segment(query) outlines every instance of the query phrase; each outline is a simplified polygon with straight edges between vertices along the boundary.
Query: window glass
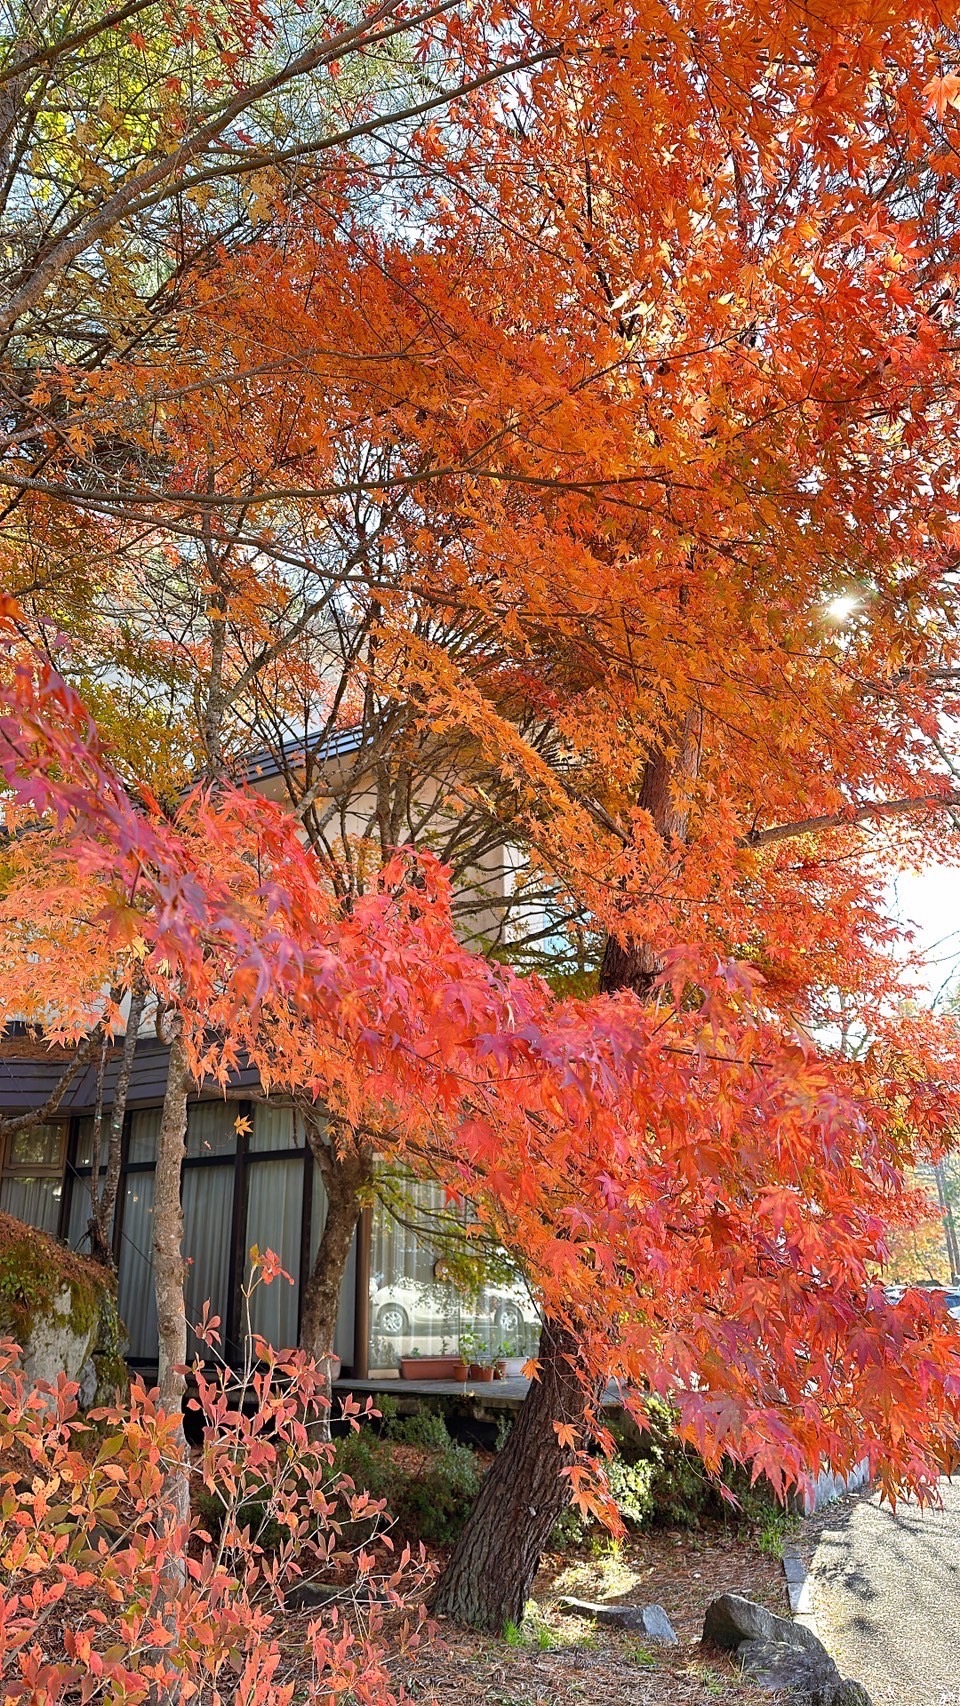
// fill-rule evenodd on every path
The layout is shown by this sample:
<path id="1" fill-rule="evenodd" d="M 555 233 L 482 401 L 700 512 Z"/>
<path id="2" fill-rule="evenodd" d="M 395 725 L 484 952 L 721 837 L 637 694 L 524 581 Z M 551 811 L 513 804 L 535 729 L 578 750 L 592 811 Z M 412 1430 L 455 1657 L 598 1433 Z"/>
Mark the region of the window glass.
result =
<path id="1" fill-rule="evenodd" d="M 130 1358 L 149 1361 L 157 1355 L 157 1322 L 154 1296 L 152 1252 L 155 1180 L 152 1171 L 130 1175 L 126 1181 L 124 1210 L 118 1269 L 118 1291 L 122 1317 L 128 1333 Z"/>
<path id="2" fill-rule="evenodd" d="M 327 1198 L 319 1166 L 313 1161 L 312 1168 L 311 1238 L 310 1259 L 312 1265 L 316 1255 L 326 1218 Z"/>
<path id="3" fill-rule="evenodd" d="M 131 1119 L 128 1159 L 130 1163 L 153 1163 L 156 1157 L 156 1145 L 161 1119 L 161 1108 L 145 1110 L 134 1114 Z"/>
<path id="4" fill-rule="evenodd" d="M 249 1140 L 250 1152 L 257 1152 L 283 1150 L 295 1147 L 302 1148 L 304 1140 L 301 1122 L 296 1117 L 293 1107 L 261 1102 L 253 1109 L 253 1125 Z"/>
<path id="5" fill-rule="evenodd" d="M 394 1372 L 398 1357 L 415 1351 L 432 1356 L 461 1351 L 471 1360 L 504 1356 L 527 1356 L 535 1350 L 539 1336 L 539 1316 L 522 1278 L 514 1274 L 502 1252 L 490 1251 L 487 1261 L 481 1261 L 478 1243 L 458 1230 L 463 1217 L 447 1202 L 443 1187 L 392 1173 L 381 1176 L 382 1198 L 374 1209 L 371 1267 L 371 1367 Z"/>
<path id="6" fill-rule="evenodd" d="M 90 1116 L 84 1116 L 78 1123 L 78 1128 L 76 1152 L 76 1166 L 81 1167 L 91 1167 L 93 1155 L 94 1119 Z M 106 1128 L 103 1136 L 106 1138 Z"/>
<path id="7" fill-rule="evenodd" d="M 236 1124 L 240 1111 L 236 1103 L 212 1102 L 192 1105 L 189 1109 L 186 1142 L 186 1154 L 191 1157 L 235 1154 L 237 1145 Z"/>
<path id="8" fill-rule="evenodd" d="M 341 1288 L 334 1348 L 345 1364 L 352 1364 L 354 1355 L 355 1306 L 356 1298 L 356 1232 L 345 1267 Z M 310 1256 L 311 1267 L 315 1259 L 326 1217 L 327 1197 L 319 1167 L 312 1163 L 312 1184 Z"/>
<path id="9" fill-rule="evenodd" d="M 81 1253 L 87 1252 L 89 1245 L 88 1223 L 91 1217 L 92 1209 L 90 1191 L 90 1173 L 80 1177 L 74 1177 L 71 1194 L 69 1220 L 67 1231 L 67 1241 L 71 1249 Z"/>
<path id="10" fill-rule="evenodd" d="M 210 1302 L 210 1314 L 220 1316 L 220 1350 L 225 1339 L 233 1208 L 234 1168 L 230 1166 L 208 1168 L 186 1168 L 183 1178 L 184 1255 L 187 1261 L 185 1292 L 188 1328 L 200 1320 L 205 1302 Z M 190 1331 L 188 1335 L 188 1355 L 209 1359 L 210 1353 Z"/>
<path id="11" fill-rule="evenodd" d="M 55 1168 L 60 1166 L 66 1127 L 62 1124 L 47 1124 L 30 1127 L 15 1134 L 10 1141 L 6 1166 L 13 1167 Z"/>
<path id="12" fill-rule="evenodd" d="M 95 1123 L 93 1118 L 85 1116 L 78 1123 L 75 1162 L 67 1167 L 72 1183 L 69 1214 L 66 1236 L 70 1248 L 81 1254 L 89 1251 L 89 1222 L 92 1211 L 90 1188 L 90 1174 Z M 108 1130 L 104 1125 L 100 1175 L 101 1185 L 105 1175 L 107 1162 Z"/>
<path id="13" fill-rule="evenodd" d="M 244 1284 L 250 1281 L 249 1251 L 254 1244 L 261 1250 L 272 1249 L 295 1284 L 280 1277 L 267 1286 L 261 1280 L 254 1289 L 250 1301 L 250 1326 L 276 1350 L 291 1348 L 297 1343 L 297 1311 L 304 1181 L 304 1164 L 301 1158 L 260 1162 L 250 1167 L 248 1177 L 248 1200 Z M 241 1331 L 246 1332 L 246 1320 L 241 1322 Z"/>
<path id="14" fill-rule="evenodd" d="M 26 1174 L 7 1174 L 0 1182 L 0 1209 L 29 1225 L 54 1234 L 58 1231 L 62 1184 L 61 1178 L 49 1175 L 33 1177 Z"/>

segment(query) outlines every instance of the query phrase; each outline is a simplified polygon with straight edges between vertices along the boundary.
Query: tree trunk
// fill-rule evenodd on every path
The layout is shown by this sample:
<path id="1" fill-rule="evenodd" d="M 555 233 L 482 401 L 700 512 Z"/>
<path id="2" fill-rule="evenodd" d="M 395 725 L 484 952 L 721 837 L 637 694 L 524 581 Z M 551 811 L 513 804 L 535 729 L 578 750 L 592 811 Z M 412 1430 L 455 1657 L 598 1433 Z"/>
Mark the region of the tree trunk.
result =
<path id="1" fill-rule="evenodd" d="M 960 1244 L 954 1212 L 949 1190 L 944 1162 L 940 1161 L 935 1166 L 934 1173 L 945 1236 L 946 1246 L 952 1284 L 956 1284 L 960 1276 Z"/>
<path id="2" fill-rule="evenodd" d="M 539 1354 L 541 1375 L 531 1386 L 509 1438 L 484 1477 L 480 1494 L 434 1596 L 432 1611 L 468 1626 L 501 1636 L 508 1623 L 520 1624 L 543 1550 L 556 1523 L 570 1502 L 570 1483 L 561 1471 L 574 1460 L 573 1452 L 560 1446 L 553 1423 L 570 1423 L 579 1428 L 584 1420 L 584 1388 L 575 1368 L 577 1341 L 569 1331 L 547 1320 L 542 1330 Z"/>
<path id="3" fill-rule="evenodd" d="M 508 1622 L 520 1622 L 549 1533 L 570 1500 L 569 1482 L 559 1472 L 568 1459 L 558 1446 L 554 1422 L 570 1422 L 582 1430 L 587 1410 L 586 1395 L 570 1359 L 576 1353 L 577 1337 L 547 1320 L 540 1339 L 540 1381 L 532 1383 L 513 1430 L 485 1478 L 478 1499 L 434 1596 L 433 1609 L 455 1621 L 500 1635 Z M 647 1000 L 660 967 L 653 944 L 627 935 L 622 939 L 607 938 L 598 984 L 603 994 L 630 987 Z M 637 802 L 650 813 L 665 842 L 684 838 L 686 819 L 674 802 L 670 757 L 659 746 L 650 753 Z M 699 755 L 699 719 L 691 712 L 685 720 L 677 763 L 686 774 L 695 774 Z"/>
<path id="4" fill-rule="evenodd" d="M 520 1622 L 549 1534 L 570 1500 L 569 1480 L 559 1472 L 572 1458 L 559 1447 L 554 1422 L 570 1422 L 580 1430 L 585 1426 L 586 1394 L 573 1366 L 577 1344 L 575 1335 L 546 1320 L 539 1350 L 540 1378 L 531 1385 L 512 1431 L 484 1479 L 479 1497 L 436 1591 L 432 1609 L 458 1622 L 495 1634 L 502 1634 L 507 1622 Z M 599 975 L 602 991 L 633 986 L 646 995 L 655 971 L 646 944 L 619 944 L 609 939 Z"/>
<path id="5" fill-rule="evenodd" d="M 303 1291 L 301 1310 L 300 1346 L 324 1371 L 328 1405 L 331 1399 L 330 1356 L 333 1349 L 342 1283 L 354 1234 L 362 1208 L 362 1194 L 373 1182 L 372 1154 L 365 1145 L 358 1150 L 338 1152 L 332 1148 L 325 1133 L 308 1117 L 306 1121 L 307 1137 L 322 1175 L 327 1198 L 326 1217 L 313 1265 Z M 321 1437 L 329 1438 L 329 1409 L 313 1430 Z"/>
<path id="6" fill-rule="evenodd" d="M 177 1019 L 171 1042 L 166 1090 L 157 1142 L 153 1240 L 154 1278 L 158 1324 L 158 1382 L 161 1407 L 171 1414 L 180 1412 L 186 1382 L 182 1371 L 187 1359 L 187 1328 L 184 1296 L 183 1221 L 181 1199 L 181 1179 L 185 1150 L 187 1103 L 190 1082 L 181 1027 Z"/>
<path id="7" fill-rule="evenodd" d="M 352 1171 L 334 1166 L 333 1188 L 327 1180 L 327 1212 L 324 1227 L 311 1271 L 303 1291 L 300 1337 L 302 1350 L 318 1361 L 332 1351 L 339 1308 L 341 1287 L 354 1234 L 362 1206 Z M 369 1176 L 362 1182 L 369 1183 Z"/>
<path id="8" fill-rule="evenodd" d="M 186 1583 L 188 1528 L 190 1513 L 189 1463 L 182 1421 L 182 1408 L 185 1380 L 182 1370 L 187 1358 L 187 1331 L 184 1298 L 183 1222 L 181 1200 L 181 1184 L 190 1082 L 181 1025 L 178 1017 L 173 1022 L 166 1089 L 157 1144 L 153 1241 L 154 1279 L 158 1324 L 158 1384 L 161 1409 L 178 1419 L 171 1440 L 172 1449 L 163 1464 L 164 1486 L 163 1526 L 169 1539 L 160 1569 L 159 1612 L 166 1629 L 173 1635 L 176 1625 L 175 1607 Z M 158 1706 L 178 1706 L 180 1687 L 173 1679 L 156 1686 L 153 1696 Z M 164 1663 L 170 1658 L 168 1650 L 157 1650 L 155 1662 Z"/>
<path id="9" fill-rule="evenodd" d="M 129 1012 L 111 1113 L 107 1152 L 107 1163 L 102 1192 L 100 1188 L 100 1129 L 98 1121 L 96 1153 L 91 1180 L 92 1212 L 89 1227 L 91 1254 L 96 1260 L 109 1267 L 115 1266 L 112 1232 L 121 1170 L 123 1125 L 136 1044 L 148 986 L 140 964 L 135 968 L 131 983 Z"/>

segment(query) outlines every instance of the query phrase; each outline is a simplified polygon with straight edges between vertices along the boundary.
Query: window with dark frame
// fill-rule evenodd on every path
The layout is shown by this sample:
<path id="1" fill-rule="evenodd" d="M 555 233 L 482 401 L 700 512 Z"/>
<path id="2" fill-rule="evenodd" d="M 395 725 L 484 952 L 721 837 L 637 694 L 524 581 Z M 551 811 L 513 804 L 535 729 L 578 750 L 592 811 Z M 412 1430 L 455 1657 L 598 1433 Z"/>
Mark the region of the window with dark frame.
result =
<path id="1" fill-rule="evenodd" d="M 198 1321 L 205 1301 L 218 1318 L 222 1352 L 232 1361 L 239 1357 L 250 1331 L 281 1349 L 297 1344 L 303 1287 L 314 1260 L 325 1218 L 326 1197 L 301 1121 L 288 1103 L 214 1100 L 190 1103 L 182 1188 L 188 1319 Z M 88 1253 L 95 1124 L 92 1115 L 34 1125 L 0 1142 L 0 1209 L 63 1240 L 79 1254 Z M 129 1335 L 128 1362 L 148 1372 L 156 1367 L 157 1337 L 152 1268 L 153 1221 L 156 1145 L 161 1109 L 156 1106 L 129 1111 L 124 1122 L 119 1187 L 113 1235 L 117 1262 L 120 1311 Z M 360 1306 L 369 1298 L 369 1238 L 359 1241 L 344 1281 L 336 1347 L 346 1365 L 365 1373 L 369 1313 Z M 249 1298 L 250 1251 L 253 1244 L 276 1251 L 287 1276 L 255 1287 Z M 106 1173 L 108 1110 L 102 1133 L 99 1183 Z M 190 1358 L 205 1351 L 191 1334 Z M 358 1264 L 364 1271 L 358 1288 L 355 1282 Z"/>
<path id="2" fill-rule="evenodd" d="M 0 1210 L 54 1235 L 59 1231 L 63 1194 L 67 1123 L 62 1121 L 33 1125 L 0 1139 Z"/>
<path id="3" fill-rule="evenodd" d="M 301 1124 L 288 1104 L 210 1101 L 190 1104 L 182 1189 L 188 1320 L 196 1323 L 206 1301 L 219 1321 L 221 1348 L 231 1360 L 240 1355 L 249 1330 L 279 1348 L 297 1344 L 300 1294 L 323 1225 L 325 1198 Z M 156 1322 L 152 1277 L 152 1247 L 156 1141 L 161 1109 L 151 1108 L 127 1114 L 115 1230 L 120 1308 L 129 1336 L 128 1361 L 149 1369 L 156 1361 Z M 64 1230 L 71 1247 L 83 1251 L 90 1212 L 93 1119 L 76 1120 L 68 1168 L 68 1198 Z M 251 1245 L 274 1249 L 290 1278 L 255 1287 L 248 1301 Z M 201 1354 L 203 1348 L 191 1333 L 189 1356 Z"/>

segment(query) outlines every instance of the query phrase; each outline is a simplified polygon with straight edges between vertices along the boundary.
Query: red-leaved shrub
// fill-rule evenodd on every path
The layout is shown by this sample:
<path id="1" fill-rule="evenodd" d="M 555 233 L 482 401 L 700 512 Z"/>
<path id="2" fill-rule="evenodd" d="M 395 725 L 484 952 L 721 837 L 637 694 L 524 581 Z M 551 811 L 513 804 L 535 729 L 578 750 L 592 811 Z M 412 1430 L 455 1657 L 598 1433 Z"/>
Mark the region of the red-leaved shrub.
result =
<path id="1" fill-rule="evenodd" d="M 389 1537 L 379 1534 L 374 1552 L 351 1537 L 371 1530 L 383 1507 L 333 1470 L 333 1446 L 317 1434 L 329 1400 L 320 1370 L 300 1353 L 274 1354 L 258 1340 L 240 1376 L 222 1367 L 214 1378 L 194 1370 L 202 1442 L 194 1451 L 184 1444 L 180 1417 L 163 1414 L 144 1385 L 135 1380 L 124 1403 L 81 1416 L 76 1385 L 30 1386 L 19 1368 L 15 1345 L 0 1343 L 0 1674 L 3 1706 L 52 1706 L 65 1698 L 127 1706 L 143 1701 L 235 1701 L 238 1706 L 286 1706 L 296 1691 L 330 1703 L 348 1699 L 362 1706 L 395 1706 L 401 1695 L 389 1674 L 381 1638 L 383 1619 L 422 1578 L 424 1561 L 391 1554 Z M 283 1598 L 293 1584 L 315 1575 L 343 1583 L 343 1597 L 302 1625 L 292 1623 Z M 402 1641 L 417 1641 L 417 1619 L 398 1619 Z M 343 1411 L 356 1427 L 361 1407 L 347 1399 Z M 191 1490 L 190 1517 L 181 1520 L 185 1482 Z"/>

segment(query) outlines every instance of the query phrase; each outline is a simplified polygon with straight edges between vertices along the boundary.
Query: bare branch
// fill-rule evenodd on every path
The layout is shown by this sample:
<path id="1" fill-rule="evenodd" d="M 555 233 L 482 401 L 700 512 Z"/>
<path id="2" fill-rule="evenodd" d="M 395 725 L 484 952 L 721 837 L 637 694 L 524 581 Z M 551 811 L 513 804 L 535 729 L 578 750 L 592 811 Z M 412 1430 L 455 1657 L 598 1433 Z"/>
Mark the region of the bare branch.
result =
<path id="1" fill-rule="evenodd" d="M 12 1136 L 53 1118 L 59 1111 L 81 1068 L 88 1064 L 103 1040 L 103 1029 L 98 1024 L 78 1047 L 54 1089 L 43 1104 L 21 1115 L 0 1118 L 0 1135 Z"/>
<path id="2" fill-rule="evenodd" d="M 873 802 L 832 814 L 826 814 L 764 829 L 752 831 L 741 839 L 741 846 L 761 847 L 808 835 L 857 826 L 891 817 L 901 817 L 914 812 L 935 812 L 960 806 L 960 792 L 954 792 Z"/>

